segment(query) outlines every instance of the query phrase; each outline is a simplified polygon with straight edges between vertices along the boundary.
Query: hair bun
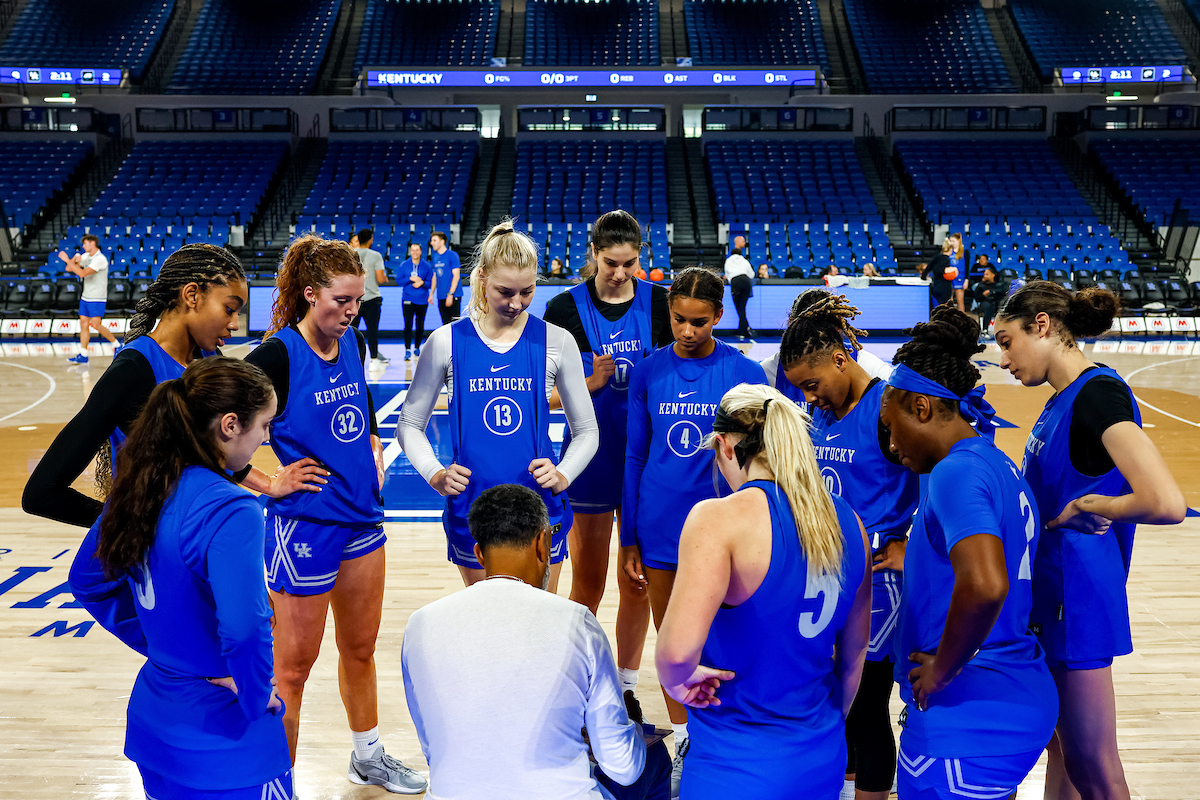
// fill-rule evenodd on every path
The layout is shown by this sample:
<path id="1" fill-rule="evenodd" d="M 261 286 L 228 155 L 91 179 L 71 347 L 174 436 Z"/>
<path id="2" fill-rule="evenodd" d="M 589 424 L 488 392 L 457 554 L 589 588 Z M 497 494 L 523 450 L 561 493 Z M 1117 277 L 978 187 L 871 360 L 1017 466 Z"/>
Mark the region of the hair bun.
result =
<path id="1" fill-rule="evenodd" d="M 974 319 L 950 305 L 939 305 L 931 313 L 930 323 L 920 323 L 910 330 L 914 339 L 942 349 L 952 357 L 968 360 L 974 355 L 985 350 L 985 346 L 979 344 L 980 326 Z"/>
<path id="2" fill-rule="evenodd" d="M 1090 286 L 1071 295 L 1063 322 L 1068 331 L 1075 337 L 1095 337 L 1107 332 L 1111 327 L 1113 320 L 1120 312 L 1120 300 L 1112 291 Z"/>

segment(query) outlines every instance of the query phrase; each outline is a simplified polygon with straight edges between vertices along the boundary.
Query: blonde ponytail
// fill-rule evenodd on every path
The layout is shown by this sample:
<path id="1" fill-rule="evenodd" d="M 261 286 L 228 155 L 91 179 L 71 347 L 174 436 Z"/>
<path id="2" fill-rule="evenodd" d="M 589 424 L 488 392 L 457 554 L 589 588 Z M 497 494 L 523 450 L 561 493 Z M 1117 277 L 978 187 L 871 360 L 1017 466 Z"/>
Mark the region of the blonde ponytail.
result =
<path id="1" fill-rule="evenodd" d="M 494 227 L 474 251 L 475 265 L 470 274 L 471 308 L 476 319 L 480 319 L 488 313 L 489 309 L 485 294 L 484 281 L 499 267 L 504 266 L 523 271 L 533 271 L 536 275 L 539 262 L 538 248 L 530 236 L 516 230 L 511 219 L 506 219 Z"/>
<path id="2" fill-rule="evenodd" d="M 719 407 L 746 429 L 747 444 L 754 444 L 749 455 L 768 469 L 788 500 L 796 523 L 800 543 L 808 564 L 808 573 L 811 578 L 834 577 L 841 581 L 845 540 L 832 499 L 822 479 L 809 432 L 809 415 L 774 388 L 763 385 L 740 384 L 726 392 Z"/>

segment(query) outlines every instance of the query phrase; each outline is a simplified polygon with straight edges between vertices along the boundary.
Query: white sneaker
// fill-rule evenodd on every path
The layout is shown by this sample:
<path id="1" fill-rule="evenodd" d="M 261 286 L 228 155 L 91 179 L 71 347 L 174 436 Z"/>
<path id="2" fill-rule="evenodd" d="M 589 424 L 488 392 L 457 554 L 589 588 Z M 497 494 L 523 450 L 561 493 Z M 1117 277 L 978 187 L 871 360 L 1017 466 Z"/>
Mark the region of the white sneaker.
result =
<path id="1" fill-rule="evenodd" d="M 379 756 L 370 760 L 359 760 L 352 751 L 348 774 L 349 781 L 358 785 L 375 785 L 383 787 L 390 792 L 402 794 L 418 794 L 428 789 L 428 780 L 418 772 L 404 765 L 398 760 L 388 755 L 381 750 Z"/>

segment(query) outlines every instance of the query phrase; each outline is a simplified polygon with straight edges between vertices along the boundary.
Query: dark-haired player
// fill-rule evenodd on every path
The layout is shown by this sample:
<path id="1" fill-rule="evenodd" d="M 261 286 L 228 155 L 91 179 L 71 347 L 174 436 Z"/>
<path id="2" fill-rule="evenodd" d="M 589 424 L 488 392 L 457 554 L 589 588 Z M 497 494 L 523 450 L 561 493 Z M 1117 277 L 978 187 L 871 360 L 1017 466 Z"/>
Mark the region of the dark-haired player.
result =
<path id="1" fill-rule="evenodd" d="M 621 516 L 621 565 L 630 581 L 647 590 L 656 628 L 662 623 L 673 584 L 679 556 L 679 538 L 686 516 L 698 501 L 716 496 L 712 451 L 702 447 L 704 438 L 709 435 L 720 400 L 729 389 L 741 383 L 766 383 L 761 367 L 731 346 L 712 338 L 712 329 L 722 316 L 724 285 L 720 275 L 694 266 L 679 272 L 669 291 L 670 323 L 675 341 L 635 365 L 630 382 L 628 430 Z M 672 785 L 677 789 L 687 748 L 686 709 L 664 692 L 675 735 L 676 749 Z"/>
<path id="2" fill-rule="evenodd" d="M 1083 797 L 1129 797 L 1117 745 L 1115 700 L 1111 670 L 1113 657 L 1133 652 L 1125 586 L 1137 523 L 1176 524 L 1187 513 L 1184 498 L 1157 448 L 1140 427 L 1142 418 L 1129 386 L 1113 369 L 1090 362 L 1077 344 L 1078 338 L 1106 333 L 1120 305 L 1115 294 L 1093 287 L 1075 293 L 1048 281 L 1035 281 L 1016 291 L 998 313 L 995 336 L 1001 351 L 1001 366 L 1028 387 L 1049 383 L 1056 390 L 1034 426 L 1026 445 L 1023 469 L 1037 499 L 1041 539 L 1033 566 L 1034 596 L 1031 625 L 1039 637 L 1058 688 L 1060 715 L 1047 769 L 1047 798 L 1069 793 L 1068 780 Z"/>
<path id="3" fill-rule="evenodd" d="M 902 587 L 906 540 L 919 495 L 918 476 L 904 467 L 890 450 L 887 431 L 879 420 L 886 383 L 870 375 L 850 354 L 861 350 L 857 337 L 865 333 L 849 324 L 859 311 L 842 296 L 818 291 L 815 300 L 795 316 L 782 338 L 779 359 L 788 383 L 800 389 L 812 415 L 812 438 L 822 479 L 832 495 L 844 498 L 860 518 L 867 532 L 874 562 L 870 641 L 862 681 L 846 723 L 848 754 L 847 778 L 864 798 L 886 800 L 894 779 L 896 755 L 889 708 L 893 677 L 892 649 Z"/>
<path id="4" fill-rule="evenodd" d="M 1031 562 L 1037 547 L 1037 503 L 1032 491 L 1013 463 L 983 433 L 990 430 L 993 411 L 985 400 L 971 356 L 980 351 L 978 323 L 953 307 L 936 307 L 932 321 L 914 326 L 911 340 L 899 349 L 883 400 L 882 419 L 889 430 L 891 448 L 908 469 L 930 477 L 914 520 L 905 560 L 905 578 L 895 650 L 897 678 L 905 704 L 899 759 L 898 792 L 906 800 L 1008 797 L 1032 769 L 1052 732 L 1057 714 L 1057 695 L 1042 650 L 1027 624 L 1032 601 Z"/>

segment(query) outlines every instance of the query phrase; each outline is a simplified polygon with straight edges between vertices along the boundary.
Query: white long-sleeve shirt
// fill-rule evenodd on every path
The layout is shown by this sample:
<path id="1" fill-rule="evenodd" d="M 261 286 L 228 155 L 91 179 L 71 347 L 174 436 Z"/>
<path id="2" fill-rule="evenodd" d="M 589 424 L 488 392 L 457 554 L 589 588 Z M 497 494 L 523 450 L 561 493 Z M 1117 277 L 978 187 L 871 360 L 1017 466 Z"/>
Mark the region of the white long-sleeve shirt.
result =
<path id="1" fill-rule="evenodd" d="M 401 659 L 407 704 L 430 770 L 429 800 L 611 800 L 611 796 L 593 777 L 581 729 L 586 727 L 595 759 L 607 776 L 626 786 L 639 777 L 645 765 L 646 750 L 639 726 L 629 720 L 607 638 L 593 614 L 584 606 L 512 579 L 492 578 L 438 600 L 413 613 L 405 630 Z"/>
<path id="2" fill-rule="evenodd" d="M 557 386 L 572 437 L 571 443 L 563 454 L 557 469 L 569 481 L 573 481 L 588 464 L 599 447 L 599 430 L 578 347 L 573 337 L 563 328 L 547 322 L 547 369 L 545 387 L 547 398 Z M 444 325 L 433 332 L 424 345 L 402 408 L 396 435 L 401 448 L 417 472 L 429 482 L 445 465 L 440 463 L 426 433 L 426 429 L 442 388 L 453 391 L 451 325 Z M 482 341 L 496 353 L 507 353 L 517 342 L 501 343 L 488 338 L 472 320 Z"/>
<path id="3" fill-rule="evenodd" d="M 743 256 L 739 254 L 731 254 L 724 263 L 724 272 L 726 280 L 731 281 L 734 277 L 743 276 L 754 279 L 754 269 L 748 260 Z"/>

